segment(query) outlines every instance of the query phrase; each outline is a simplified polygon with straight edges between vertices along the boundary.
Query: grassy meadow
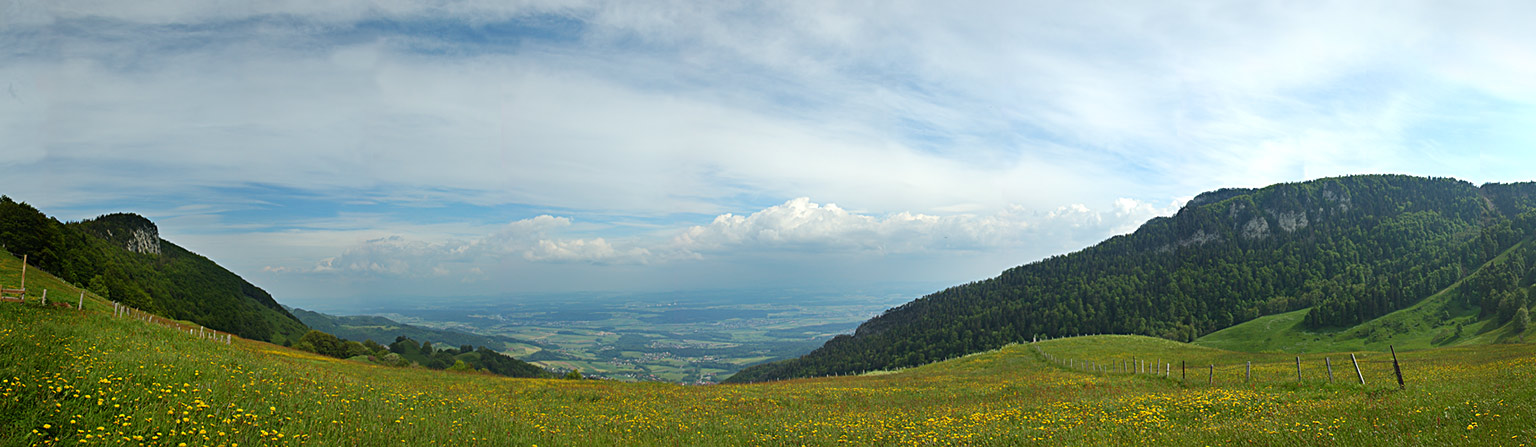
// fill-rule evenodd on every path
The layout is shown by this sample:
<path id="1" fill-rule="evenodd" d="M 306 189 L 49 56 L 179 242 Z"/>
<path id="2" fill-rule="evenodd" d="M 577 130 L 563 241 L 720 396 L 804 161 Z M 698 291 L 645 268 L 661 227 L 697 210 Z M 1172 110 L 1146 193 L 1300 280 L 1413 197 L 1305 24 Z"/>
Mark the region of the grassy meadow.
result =
<path id="1" fill-rule="evenodd" d="M 0 306 L 0 445 L 571 445 L 1020 445 L 1124 445 L 1132 442 L 1159 445 L 1527 445 L 1536 432 L 1536 344 L 1503 344 L 1398 352 L 1408 387 L 1397 390 L 1389 353 L 1357 352 L 1367 384 L 1359 385 L 1346 354 L 1303 354 L 1303 380 L 1296 381 L 1295 355 L 1242 353 L 1136 336 L 1076 337 L 1015 346 L 897 372 L 743 385 L 689 386 L 661 383 L 504 378 L 490 375 L 377 366 L 313 355 L 247 339 L 224 345 L 132 319 L 113 317 L 107 303 L 88 297 L 87 311 L 12 302 Z M 1119 372 L 1112 366 L 1137 361 L 1174 364 L 1169 377 Z M 69 285 L 29 272 L 28 286 L 47 284 L 71 294 Z M 1109 372 L 1090 372 L 1058 363 L 1070 359 L 1073 366 L 1093 362 Z M 1332 359 L 1336 381 L 1328 383 L 1322 360 Z M 1254 361 L 1252 381 L 1243 382 L 1244 365 Z M 1180 381 L 1178 362 L 1186 362 L 1188 381 Z M 8 270 L 0 269 L 0 281 L 9 284 Z"/>

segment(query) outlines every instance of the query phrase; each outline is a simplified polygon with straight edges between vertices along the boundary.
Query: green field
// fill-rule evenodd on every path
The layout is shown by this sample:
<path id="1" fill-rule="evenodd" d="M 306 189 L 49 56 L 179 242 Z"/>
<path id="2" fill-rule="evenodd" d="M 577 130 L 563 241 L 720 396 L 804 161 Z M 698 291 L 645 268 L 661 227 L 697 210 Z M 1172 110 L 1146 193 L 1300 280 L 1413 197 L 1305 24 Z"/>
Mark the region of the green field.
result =
<path id="1" fill-rule="evenodd" d="M 0 302 L 0 422 L 0 445 L 679 445 L 1020 445 L 1124 445 L 1131 442 L 1176 445 L 1256 444 L 1261 445 L 1527 445 L 1536 433 L 1536 344 L 1512 343 L 1398 351 L 1406 387 L 1398 389 L 1390 353 L 1355 351 L 1366 384 L 1359 384 L 1347 352 L 1300 354 L 1302 378 L 1297 379 L 1297 354 L 1237 352 L 1137 336 L 1090 336 L 1019 345 L 901 371 L 744 385 L 693 386 L 589 380 L 515 379 L 483 374 L 386 367 L 316 355 L 240 338 L 227 346 L 142 320 L 112 316 L 110 304 L 88 294 L 84 312 L 52 300 L 46 308 L 36 299 L 37 291 L 78 299 L 80 289 L 36 271 L 28 274 L 29 302 Z M 14 284 L 19 262 L 0 258 L 0 284 Z M 1135 364 L 1157 364 L 1167 376 L 1136 372 Z M 1333 364 L 1335 380 L 1329 381 L 1324 358 Z"/>
<path id="2" fill-rule="evenodd" d="M 1408 387 L 1398 391 L 1388 353 L 1358 352 L 1367 384 L 1362 387 L 1345 373 L 1347 354 L 1331 354 L 1339 381 L 1328 383 L 1319 354 L 1303 355 L 1305 380 L 1296 382 L 1293 355 L 1240 353 L 1136 336 L 1099 336 L 1042 341 L 891 373 L 742 385 L 713 386 L 507 378 L 481 374 L 384 367 L 322 357 L 260 342 L 213 343 L 156 325 L 113 316 L 103 302 L 91 301 L 86 312 L 34 304 L 0 303 L 0 420 L 8 421 L 0 437 L 2 445 L 587 445 L 704 445 L 961 444 L 984 445 L 1047 444 L 1123 445 L 1129 441 L 1179 445 L 1254 443 L 1262 445 L 1525 444 L 1536 431 L 1536 344 L 1507 344 L 1399 352 Z M 1121 372 L 1093 373 L 1057 363 L 1070 358 L 1071 364 L 1122 365 L 1135 360 L 1189 365 L 1187 382 L 1175 367 L 1170 378 Z M 1252 382 L 1243 382 L 1243 364 L 1255 362 Z M 1213 385 L 1208 383 L 1200 365 L 1216 365 Z"/>

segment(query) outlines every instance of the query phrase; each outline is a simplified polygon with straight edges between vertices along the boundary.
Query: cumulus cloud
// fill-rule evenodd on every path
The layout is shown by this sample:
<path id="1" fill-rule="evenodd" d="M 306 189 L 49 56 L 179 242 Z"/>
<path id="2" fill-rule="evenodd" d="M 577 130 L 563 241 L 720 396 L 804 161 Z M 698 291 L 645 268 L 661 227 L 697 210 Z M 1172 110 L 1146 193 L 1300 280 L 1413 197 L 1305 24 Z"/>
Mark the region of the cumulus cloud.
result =
<path id="1" fill-rule="evenodd" d="M 520 254 L 531 259 L 540 258 L 559 259 L 558 255 L 546 256 L 550 251 L 544 246 L 553 243 L 544 239 L 550 232 L 571 226 L 571 218 L 541 215 L 508 223 L 496 231 L 471 240 L 459 240 L 429 241 L 398 235 L 369 239 L 345 248 L 341 254 L 322 259 L 310 267 L 273 265 L 263 266 L 262 271 L 273 273 L 292 273 L 370 275 L 402 277 L 440 277 L 458 275 L 480 277 L 484 275 L 483 265 L 488 261 L 511 255 Z M 570 251 L 601 255 L 600 251 L 581 249 Z M 556 248 L 562 243 L 553 242 Z"/>
<path id="2" fill-rule="evenodd" d="M 606 263 L 645 263 L 649 261 L 650 252 L 643 248 L 617 249 L 602 237 L 592 239 L 546 240 L 541 240 L 532 248 L 524 252 L 524 258 L 531 261 L 552 261 Z"/>
<path id="3" fill-rule="evenodd" d="M 675 237 L 672 246 L 686 253 L 713 252 L 750 247 L 764 249 L 802 249 L 816 251 L 856 250 L 895 253 L 935 249 L 973 249 L 988 245 L 1005 244 L 1024 234 L 1031 224 L 1016 208 L 990 216 L 957 215 L 941 216 L 904 212 L 887 215 L 883 217 L 850 212 L 834 204 L 819 205 L 808 198 L 798 198 L 748 215 L 722 214 L 707 225 L 693 226 Z"/>
<path id="4" fill-rule="evenodd" d="M 480 277 L 483 268 L 515 259 L 534 263 L 655 264 L 726 259 L 740 260 L 769 255 L 813 256 L 828 255 L 892 255 L 985 252 L 1042 246 L 1052 250 L 1080 248 L 1113 234 L 1130 231 L 1152 216 L 1173 213 L 1179 203 L 1160 208 L 1128 198 L 1117 199 L 1105 212 L 1080 204 L 1065 205 L 1047 212 L 1033 212 L 1015 205 L 988 215 L 964 214 L 936 215 L 906 212 L 881 215 L 853 212 L 834 204 L 819 204 L 808 198 L 798 198 L 744 215 L 720 214 L 707 224 L 611 240 L 604 237 L 571 237 L 561 231 L 571 225 L 571 219 L 545 215 L 513 222 L 497 232 L 468 242 L 427 243 L 394 236 L 366 241 L 309 269 L 268 267 L 270 273 L 350 273 L 395 276 L 441 276 L 471 272 Z"/>

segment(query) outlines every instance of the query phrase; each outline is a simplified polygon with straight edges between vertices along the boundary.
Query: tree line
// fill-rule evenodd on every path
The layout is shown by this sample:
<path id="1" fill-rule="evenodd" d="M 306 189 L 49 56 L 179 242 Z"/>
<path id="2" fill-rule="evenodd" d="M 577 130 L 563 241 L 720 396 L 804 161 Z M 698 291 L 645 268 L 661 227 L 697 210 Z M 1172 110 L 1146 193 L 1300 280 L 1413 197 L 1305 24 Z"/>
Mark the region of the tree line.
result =
<path id="1" fill-rule="evenodd" d="M 484 346 L 474 347 L 467 345 L 438 349 L 429 342 L 420 342 L 401 335 L 388 346 L 381 345 L 371 339 L 360 342 L 343 339 L 319 330 L 310 330 L 296 342 L 291 344 L 293 348 L 341 359 L 350 359 L 388 366 L 405 367 L 413 364 L 432 369 L 467 372 L 476 371 L 512 377 L 539 378 L 550 378 L 555 376 L 545 369 L 511 357 Z"/>

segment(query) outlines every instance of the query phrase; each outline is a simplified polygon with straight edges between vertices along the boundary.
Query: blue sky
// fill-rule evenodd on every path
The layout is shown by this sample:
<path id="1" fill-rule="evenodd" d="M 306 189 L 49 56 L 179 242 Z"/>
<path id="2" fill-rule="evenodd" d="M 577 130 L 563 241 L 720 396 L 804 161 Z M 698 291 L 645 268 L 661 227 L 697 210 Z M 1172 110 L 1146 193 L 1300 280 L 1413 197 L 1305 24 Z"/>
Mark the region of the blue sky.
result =
<path id="1" fill-rule="evenodd" d="M 761 286 L 838 286 L 898 281 L 961 282 L 989 277 L 1008 267 L 1084 247 L 1172 211 L 1198 192 L 1358 173 L 1399 173 L 1455 177 L 1474 182 L 1527 181 L 1536 149 L 1535 3 L 1525 2 L 1057 2 L 866 3 L 858 2 L 266 2 L 246 5 L 190 1 L 0 2 L 0 191 L 70 221 L 124 210 L 158 221 L 163 237 L 216 260 L 292 304 L 373 296 L 507 296 L 592 290 L 630 292 Z"/>

